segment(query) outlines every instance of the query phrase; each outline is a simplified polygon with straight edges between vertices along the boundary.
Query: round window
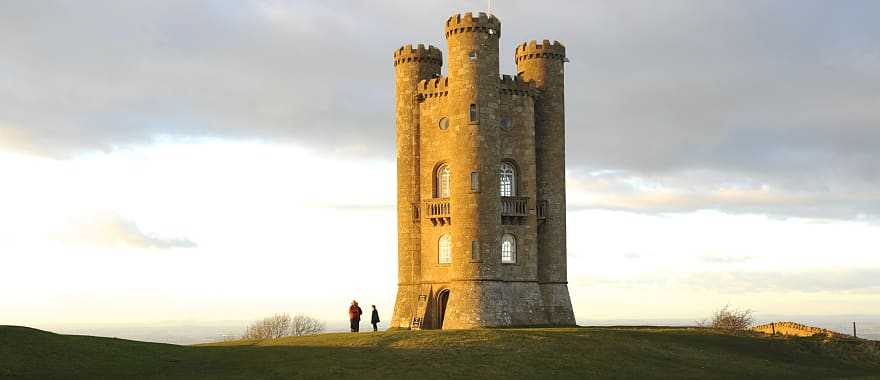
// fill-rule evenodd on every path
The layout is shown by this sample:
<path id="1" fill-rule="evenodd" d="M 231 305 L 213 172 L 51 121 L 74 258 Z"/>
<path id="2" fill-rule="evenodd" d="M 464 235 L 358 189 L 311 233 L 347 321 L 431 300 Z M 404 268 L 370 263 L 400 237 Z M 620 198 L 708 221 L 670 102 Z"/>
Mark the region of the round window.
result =
<path id="1" fill-rule="evenodd" d="M 442 117 L 439 121 L 438 125 L 441 130 L 447 130 L 448 128 L 448 118 L 444 117 Z"/>
<path id="2" fill-rule="evenodd" d="M 508 130 L 510 129 L 512 125 L 512 121 L 510 117 L 503 117 L 501 118 L 501 122 L 500 124 L 502 129 Z"/>

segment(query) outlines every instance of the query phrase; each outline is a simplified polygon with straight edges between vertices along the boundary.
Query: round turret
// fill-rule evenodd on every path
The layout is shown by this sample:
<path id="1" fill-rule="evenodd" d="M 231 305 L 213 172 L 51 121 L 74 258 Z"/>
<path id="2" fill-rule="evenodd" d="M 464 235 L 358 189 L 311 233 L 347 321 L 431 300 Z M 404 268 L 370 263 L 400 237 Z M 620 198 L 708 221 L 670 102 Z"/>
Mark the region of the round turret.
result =
<path id="1" fill-rule="evenodd" d="M 521 61 L 531 59 L 547 59 L 558 60 L 566 62 L 565 51 L 565 47 L 557 41 L 555 41 L 551 44 L 549 40 L 545 40 L 541 43 L 537 43 L 536 39 L 532 41 L 518 45 L 515 52 L 515 60 L 518 64 Z"/>
<path id="2" fill-rule="evenodd" d="M 454 15 L 448 18 L 445 25 L 445 35 L 448 39 L 453 34 L 473 32 L 484 33 L 495 36 L 496 38 L 500 37 L 501 31 L 501 22 L 493 15 L 480 12 L 477 17 L 473 17 L 472 12 Z"/>
<path id="3" fill-rule="evenodd" d="M 416 48 L 413 48 L 412 45 L 406 45 L 395 50 L 393 55 L 394 67 L 402 63 L 419 62 L 423 62 L 436 64 L 438 66 L 442 66 L 442 52 L 437 48 L 433 46 L 428 46 L 427 48 L 422 44 L 418 44 Z"/>
<path id="4" fill-rule="evenodd" d="M 567 61 L 565 47 L 556 40 L 552 43 L 548 40 L 539 43 L 534 40 L 517 46 L 515 56 L 517 71 L 523 80 L 534 84 L 537 90 L 537 96 L 535 102 L 535 148 L 537 177 L 536 181 L 537 197 L 545 212 L 545 218 L 539 232 L 538 247 L 540 254 L 538 261 L 539 266 L 538 277 L 545 300 L 550 300 L 544 305 L 551 310 L 564 310 L 547 314 L 551 324 L 574 324 L 573 315 L 570 311 L 570 301 L 567 288 L 567 272 L 565 172 L 565 130 L 564 65 Z"/>

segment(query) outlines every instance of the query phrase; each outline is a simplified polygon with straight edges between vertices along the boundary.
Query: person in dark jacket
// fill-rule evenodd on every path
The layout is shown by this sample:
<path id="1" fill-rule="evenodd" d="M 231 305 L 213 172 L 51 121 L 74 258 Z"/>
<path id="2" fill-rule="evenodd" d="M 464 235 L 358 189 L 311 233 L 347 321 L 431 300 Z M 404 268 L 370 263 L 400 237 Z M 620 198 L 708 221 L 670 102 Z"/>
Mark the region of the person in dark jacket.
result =
<path id="1" fill-rule="evenodd" d="M 362 309 L 358 305 L 357 301 L 353 300 L 351 305 L 349 309 L 349 315 L 351 327 L 351 332 L 359 332 L 359 328 L 360 318 L 362 314 Z"/>
<path id="2" fill-rule="evenodd" d="M 375 305 L 372 305 L 371 323 L 373 327 L 374 332 L 378 331 L 377 329 L 377 325 L 380 321 L 378 312 Z"/>

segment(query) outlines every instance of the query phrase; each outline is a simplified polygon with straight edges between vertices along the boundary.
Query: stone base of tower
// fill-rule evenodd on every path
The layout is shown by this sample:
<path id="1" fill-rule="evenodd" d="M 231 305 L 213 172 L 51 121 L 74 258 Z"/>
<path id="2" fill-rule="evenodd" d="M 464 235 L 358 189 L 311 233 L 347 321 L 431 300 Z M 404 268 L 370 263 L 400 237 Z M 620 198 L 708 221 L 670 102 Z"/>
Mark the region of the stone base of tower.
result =
<path id="1" fill-rule="evenodd" d="M 393 316 L 389 327 L 407 329 L 412 328 L 414 318 L 421 318 L 419 328 L 426 329 L 466 329 L 496 327 L 529 326 L 544 326 L 548 325 L 571 326 L 576 325 L 566 284 L 540 284 L 536 282 L 476 281 L 456 281 L 449 283 L 443 283 L 408 285 L 399 285 Z M 419 299 L 420 295 L 426 295 L 425 300 L 420 303 Z"/>
<path id="2" fill-rule="evenodd" d="M 544 311 L 540 289 L 536 282 L 469 281 L 456 281 L 449 286 L 449 299 L 443 318 L 442 329 L 464 329 L 488 327 L 499 327 L 541 325 L 548 324 Z"/>
<path id="3" fill-rule="evenodd" d="M 542 297 L 546 317 L 549 325 L 568 326 L 575 326 L 576 322 L 573 311 L 571 301 L 567 284 L 563 283 L 545 283 L 540 285 L 540 290 Z"/>
<path id="4" fill-rule="evenodd" d="M 416 309 L 418 299 L 419 285 L 399 285 L 394 309 L 392 318 L 389 324 L 389 328 L 401 328 L 408 329 L 411 327 L 412 319 Z"/>

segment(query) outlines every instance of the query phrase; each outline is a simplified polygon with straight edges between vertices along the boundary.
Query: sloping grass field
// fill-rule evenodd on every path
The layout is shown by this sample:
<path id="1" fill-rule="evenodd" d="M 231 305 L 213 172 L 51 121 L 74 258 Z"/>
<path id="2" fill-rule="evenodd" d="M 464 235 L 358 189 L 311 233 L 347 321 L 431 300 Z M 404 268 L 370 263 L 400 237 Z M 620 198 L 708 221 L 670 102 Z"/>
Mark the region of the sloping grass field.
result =
<path id="1" fill-rule="evenodd" d="M 853 378 L 880 379 L 880 342 L 849 339 L 792 338 L 751 334 L 730 334 L 704 329 L 645 327 L 606 327 L 495 329 L 456 331 L 395 331 L 357 334 L 337 333 L 263 341 L 238 341 L 196 346 L 181 346 L 88 336 L 62 335 L 19 326 L 0 326 L 0 378 L 48 379 L 103 378 L 150 379 L 262 379 L 309 378 L 515 378 L 519 379 L 550 378 L 709 379 Z"/>

